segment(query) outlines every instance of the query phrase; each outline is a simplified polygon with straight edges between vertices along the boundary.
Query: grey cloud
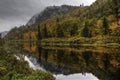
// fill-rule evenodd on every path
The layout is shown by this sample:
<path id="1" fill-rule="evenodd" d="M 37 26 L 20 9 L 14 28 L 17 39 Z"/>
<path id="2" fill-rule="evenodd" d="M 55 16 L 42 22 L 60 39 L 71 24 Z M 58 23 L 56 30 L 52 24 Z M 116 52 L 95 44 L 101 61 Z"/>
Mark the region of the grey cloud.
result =
<path id="1" fill-rule="evenodd" d="M 65 4 L 72 5 L 80 5 L 82 3 L 86 3 L 84 4 L 88 5 L 92 2 L 96 0 L 0 0 L 0 32 L 6 30 L 8 30 L 15 26 L 19 26 L 26 23 L 33 15 L 43 10 L 46 6 L 59 5 Z"/>
<path id="2" fill-rule="evenodd" d="M 37 9 L 36 4 L 32 3 L 32 0 L 0 0 L 0 18 L 4 18 L 2 19 L 10 17 L 17 17 L 21 16 L 25 17 L 23 16 L 33 15 L 34 12 L 37 12 L 39 10 L 36 11 L 35 8 Z M 39 3 L 41 6 L 39 11 L 42 9 L 44 8 L 42 4 Z"/>

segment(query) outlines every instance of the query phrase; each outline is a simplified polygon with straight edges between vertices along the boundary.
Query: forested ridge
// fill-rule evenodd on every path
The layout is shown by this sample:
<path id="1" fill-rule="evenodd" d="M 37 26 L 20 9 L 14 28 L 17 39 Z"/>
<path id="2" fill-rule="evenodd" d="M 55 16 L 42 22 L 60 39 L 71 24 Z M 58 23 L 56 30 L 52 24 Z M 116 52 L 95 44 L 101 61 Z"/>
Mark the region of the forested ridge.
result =
<path id="1" fill-rule="evenodd" d="M 94 3 L 89 6 L 79 5 L 81 6 L 73 6 L 63 5 L 59 7 L 60 6 L 55 6 L 47 7 L 42 13 L 37 16 L 37 18 L 33 17 L 35 19 L 34 23 L 32 23 L 29 25 L 22 26 L 18 28 L 16 27 L 11 30 L 6 37 L 6 40 L 21 40 L 25 41 L 32 40 L 36 41 L 39 34 L 40 34 L 42 41 L 46 43 L 47 42 L 63 42 L 63 43 L 67 42 L 79 44 L 79 43 L 88 44 L 99 44 L 103 43 L 103 44 L 107 43 L 111 43 L 115 44 L 120 42 L 120 37 L 119 39 L 120 33 L 120 1 L 118 0 L 96 0 Z M 50 17 L 45 17 L 45 15 L 48 16 Z M 32 20 L 31 18 L 30 22 Z M 39 31 L 41 32 L 38 32 Z"/>

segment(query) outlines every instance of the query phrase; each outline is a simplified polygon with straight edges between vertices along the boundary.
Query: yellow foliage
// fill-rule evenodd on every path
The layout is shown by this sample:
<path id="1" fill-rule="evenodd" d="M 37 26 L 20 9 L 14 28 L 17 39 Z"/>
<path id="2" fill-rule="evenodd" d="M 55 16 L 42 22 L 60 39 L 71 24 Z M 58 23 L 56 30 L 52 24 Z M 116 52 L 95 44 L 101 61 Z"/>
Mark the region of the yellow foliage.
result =
<path id="1" fill-rule="evenodd" d="M 31 38 L 35 40 L 36 38 L 37 32 L 31 32 Z"/>
<path id="2" fill-rule="evenodd" d="M 25 33 L 24 36 L 24 40 L 29 40 L 29 33 Z"/>
<path id="3" fill-rule="evenodd" d="M 0 67 L 0 71 L 5 71 L 7 69 L 4 67 Z"/>
<path id="4" fill-rule="evenodd" d="M 115 29 L 115 28 L 119 27 L 120 22 L 120 18 L 117 23 L 117 21 L 111 23 L 110 26 L 111 29 Z"/>

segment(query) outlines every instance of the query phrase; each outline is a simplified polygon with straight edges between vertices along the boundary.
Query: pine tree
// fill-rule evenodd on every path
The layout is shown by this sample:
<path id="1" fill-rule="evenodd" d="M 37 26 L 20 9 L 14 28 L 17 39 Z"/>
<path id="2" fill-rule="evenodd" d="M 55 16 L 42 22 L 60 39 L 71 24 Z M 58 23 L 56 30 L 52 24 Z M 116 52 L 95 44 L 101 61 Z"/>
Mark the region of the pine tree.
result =
<path id="1" fill-rule="evenodd" d="M 0 32 L 0 47 L 2 45 L 1 34 Z"/>
<path id="2" fill-rule="evenodd" d="M 32 39 L 31 32 L 29 32 L 29 39 L 30 49 L 32 46 Z"/>
<path id="3" fill-rule="evenodd" d="M 59 24 L 58 23 L 56 30 L 56 36 L 59 37 L 64 37 L 64 33 L 63 30 Z"/>
<path id="4" fill-rule="evenodd" d="M 37 31 L 38 29 L 37 39 L 38 41 L 42 39 L 40 30 L 40 26 L 38 24 L 38 28 Z"/>
<path id="5" fill-rule="evenodd" d="M 104 16 L 102 25 L 103 35 L 107 35 L 109 32 L 110 31 L 107 19 L 106 20 L 106 16 L 105 18 Z"/>
<path id="6" fill-rule="evenodd" d="M 0 34 L 0 40 L 2 37 L 0 32 Z"/>
<path id="7" fill-rule="evenodd" d="M 45 23 L 44 25 L 44 37 L 47 38 L 48 36 L 46 25 Z"/>
<path id="8" fill-rule="evenodd" d="M 111 0 L 111 3 L 110 8 L 112 9 L 112 13 L 116 16 L 115 17 L 117 20 L 117 22 L 120 16 L 119 15 L 120 11 L 119 13 L 120 9 L 120 0 Z"/>
<path id="9" fill-rule="evenodd" d="M 91 37 L 91 33 L 88 26 L 88 22 L 85 22 L 85 25 L 82 31 L 82 36 L 85 37 Z"/>
<path id="10" fill-rule="evenodd" d="M 78 29 L 78 26 L 74 23 L 72 27 L 71 26 L 70 36 L 71 36 L 75 35 Z"/>
<path id="11" fill-rule="evenodd" d="M 56 22 L 58 23 L 59 22 L 59 18 L 56 18 Z"/>

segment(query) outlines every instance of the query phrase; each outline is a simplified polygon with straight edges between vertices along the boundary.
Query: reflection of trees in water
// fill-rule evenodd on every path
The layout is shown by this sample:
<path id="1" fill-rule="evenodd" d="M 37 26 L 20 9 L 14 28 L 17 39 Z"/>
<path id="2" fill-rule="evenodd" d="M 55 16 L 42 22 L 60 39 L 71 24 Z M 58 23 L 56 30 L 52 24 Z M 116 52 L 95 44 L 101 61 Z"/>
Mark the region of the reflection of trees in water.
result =
<path id="1" fill-rule="evenodd" d="M 112 59 L 113 60 L 119 63 L 120 61 L 120 54 L 115 52 L 99 52 L 93 50 L 89 50 L 85 51 L 84 49 L 76 50 L 71 49 L 67 50 L 69 49 L 52 48 L 44 47 L 46 49 L 44 49 L 39 45 L 37 43 L 38 54 L 39 52 L 38 57 L 39 55 L 39 61 L 41 61 L 41 56 L 43 60 L 47 63 L 48 63 L 52 65 L 57 65 L 61 67 L 64 67 L 69 69 L 73 69 L 73 70 L 77 69 L 78 72 L 82 73 L 86 72 L 90 72 L 97 76 L 98 77 L 103 80 L 107 80 L 105 79 L 112 80 L 120 80 L 120 76 L 119 78 L 120 73 L 120 69 L 116 70 L 111 63 Z M 112 79 L 108 79 L 109 78 L 110 78 Z"/>
<path id="2" fill-rule="evenodd" d="M 37 45 L 38 55 L 39 59 L 38 60 L 40 63 L 41 59 L 42 51 L 42 47 L 39 45 Z"/>
<path id="3" fill-rule="evenodd" d="M 58 62 L 62 62 L 64 59 L 64 50 L 59 50 L 57 54 L 57 60 Z"/>
<path id="4" fill-rule="evenodd" d="M 43 56 L 46 62 L 48 59 L 48 50 L 44 50 L 43 55 Z"/>
<path id="5" fill-rule="evenodd" d="M 114 76 L 112 80 L 120 80 L 120 69 L 119 67 L 118 72 L 117 70 L 114 74 Z"/>
<path id="6" fill-rule="evenodd" d="M 77 54 L 73 51 L 70 51 L 70 57 L 72 60 L 74 64 L 78 64 L 79 63 L 79 59 Z"/>
<path id="7" fill-rule="evenodd" d="M 59 50 L 57 52 L 57 56 L 56 56 L 58 64 L 61 63 L 65 65 L 66 64 L 70 64 L 68 65 L 74 64 L 78 64 L 79 62 L 79 58 L 77 54 L 73 51 L 69 51 Z M 72 67 L 72 66 L 71 65 L 71 67 Z"/>
<path id="8" fill-rule="evenodd" d="M 86 51 L 82 53 L 82 55 L 84 59 L 87 66 L 89 66 L 90 59 L 92 56 L 92 52 L 90 51 Z"/>
<path id="9" fill-rule="evenodd" d="M 111 59 L 110 54 L 104 53 L 103 56 L 103 62 L 105 70 L 107 70 L 110 66 L 110 57 Z"/>

